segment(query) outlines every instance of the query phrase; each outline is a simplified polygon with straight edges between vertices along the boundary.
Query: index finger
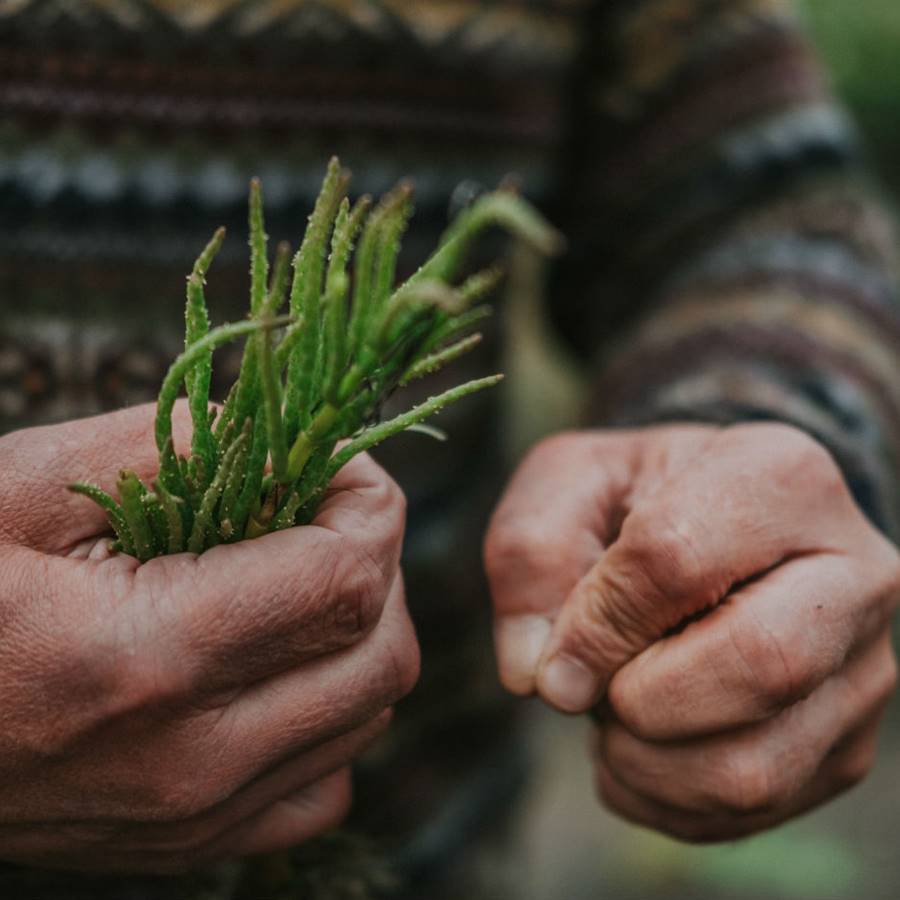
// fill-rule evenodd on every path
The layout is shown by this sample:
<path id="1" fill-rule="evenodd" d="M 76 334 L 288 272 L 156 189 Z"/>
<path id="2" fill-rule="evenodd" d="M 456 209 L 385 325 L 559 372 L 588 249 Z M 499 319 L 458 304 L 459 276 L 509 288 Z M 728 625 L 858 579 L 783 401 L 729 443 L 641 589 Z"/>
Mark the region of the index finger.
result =
<path id="1" fill-rule="evenodd" d="M 484 558 L 491 591 L 495 620 L 495 643 L 500 679 L 508 690 L 525 695 L 533 691 L 537 663 L 559 608 L 582 576 L 596 563 L 615 528 L 614 516 L 618 500 L 627 485 L 623 456 L 608 452 L 610 439 L 580 434 L 562 434 L 545 441 L 532 450 L 517 470 L 493 516 L 484 544 Z"/>
<path id="2" fill-rule="evenodd" d="M 4 436 L 0 444 L 0 467 L 4 473 L 0 506 L 17 512 L 0 520 L 0 539 L 6 537 L 10 543 L 22 544 L 46 553 L 61 553 L 80 541 L 105 532 L 108 528 L 106 513 L 95 504 L 68 491 L 68 486 L 77 481 L 90 482 L 113 494 L 119 471 L 125 464 L 143 478 L 152 478 L 159 469 L 159 455 L 154 442 L 153 427 L 156 404 L 144 404 L 114 412 L 59 424 L 24 429 Z M 177 447 L 190 447 L 191 422 L 187 401 L 180 400 L 173 411 L 173 428 Z"/>

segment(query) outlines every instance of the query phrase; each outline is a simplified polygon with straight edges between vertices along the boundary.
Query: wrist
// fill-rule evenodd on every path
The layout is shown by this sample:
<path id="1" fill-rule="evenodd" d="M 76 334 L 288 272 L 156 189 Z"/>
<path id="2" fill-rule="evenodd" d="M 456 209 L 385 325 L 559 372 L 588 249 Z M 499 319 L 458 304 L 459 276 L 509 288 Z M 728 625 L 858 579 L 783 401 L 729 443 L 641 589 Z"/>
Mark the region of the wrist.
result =
<path id="1" fill-rule="evenodd" d="M 604 377 L 588 410 L 588 422 L 607 427 L 644 427 L 676 423 L 694 423 L 724 426 L 756 422 L 780 422 L 804 432 L 826 448 L 839 468 L 857 504 L 878 529 L 895 539 L 900 535 L 900 504 L 895 502 L 898 491 L 896 475 L 887 462 L 875 428 L 867 427 L 868 420 L 858 412 L 836 405 L 826 409 L 808 396 L 814 387 L 807 385 L 806 389 L 764 377 L 758 371 L 735 371 L 715 375 L 701 373 L 665 383 L 645 383 L 633 389 L 617 390 L 613 373 L 610 390 Z"/>

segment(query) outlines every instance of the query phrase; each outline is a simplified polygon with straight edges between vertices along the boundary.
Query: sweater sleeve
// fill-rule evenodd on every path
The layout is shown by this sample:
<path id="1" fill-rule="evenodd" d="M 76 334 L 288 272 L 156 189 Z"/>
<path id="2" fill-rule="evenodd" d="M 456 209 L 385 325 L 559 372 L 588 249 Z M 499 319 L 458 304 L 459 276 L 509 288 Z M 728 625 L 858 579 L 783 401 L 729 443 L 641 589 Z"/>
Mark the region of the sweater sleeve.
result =
<path id="1" fill-rule="evenodd" d="M 562 329 L 597 365 L 593 420 L 612 427 L 688 419 L 724 423 L 775 418 L 804 428 L 830 448 L 860 504 L 875 523 L 896 537 L 900 520 L 900 315 L 894 235 L 877 186 L 866 174 L 854 128 L 832 97 L 796 16 L 780 0 L 604 0 L 593 14 L 574 96 L 571 174 L 565 219 L 574 244 L 570 266 L 555 282 L 553 313 Z"/>

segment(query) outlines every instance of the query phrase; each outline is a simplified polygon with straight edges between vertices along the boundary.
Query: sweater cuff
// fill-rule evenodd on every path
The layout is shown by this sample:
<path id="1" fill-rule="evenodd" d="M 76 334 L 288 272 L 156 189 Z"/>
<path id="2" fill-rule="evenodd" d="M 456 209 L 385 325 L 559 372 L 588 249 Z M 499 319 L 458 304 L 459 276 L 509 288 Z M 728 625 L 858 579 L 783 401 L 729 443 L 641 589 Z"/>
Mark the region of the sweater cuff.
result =
<path id="1" fill-rule="evenodd" d="M 779 422 L 799 428 L 826 447 L 839 467 L 857 503 L 872 523 L 895 541 L 900 537 L 900 497 L 895 470 L 866 411 L 863 398 L 832 388 L 830 397 L 820 383 L 790 384 L 776 377 L 767 378 L 759 372 L 731 366 L 692 374 L 664 384 L 649 385 L 645 382 L 640 396 L 625 404 L 612 402 L 601 378 L 589 412 L 590 425 L 616 428 L 643 427 L 678 422 L 706 423 L 723 426 L 751 422 Z"/>

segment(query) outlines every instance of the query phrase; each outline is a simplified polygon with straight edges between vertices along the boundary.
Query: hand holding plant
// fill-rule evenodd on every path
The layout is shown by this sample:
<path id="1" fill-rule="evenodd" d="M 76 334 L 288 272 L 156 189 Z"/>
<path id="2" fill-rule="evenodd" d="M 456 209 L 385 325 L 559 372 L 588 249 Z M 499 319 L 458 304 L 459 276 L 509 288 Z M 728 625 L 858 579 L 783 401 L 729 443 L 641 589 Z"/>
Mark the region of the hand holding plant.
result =
<path id="1" fill-rule="evenodd" d="M 399 561 L 405 511 L 401 491 L 365 453 L 341 470 L 312 524 L 194 555 L 164 556 L 142 565 L 132 556 L 108 553 L 105 513 L 63 489 L 77 471 L 105 486 L 114 475 L 119 454 L 127 454 L 141 479 L 156 473 L 152 407 L 144 406 L 91 419 L 14 433 L 0 439 L 0 464 L 5 474 L 0 493 L 0 517 L 0 613 L 5 624 L 0 639 L 3 726 L 0 752 L 0 860 L 71 870 L 173 872 L 223 856 L 253 854 L 295 845 L 331 827 L 342 818 L 350 801 L 348 765 L 388 724 L 391 704 L 411 689 L 418 673 L 418 645 L 404 603 Z M 191 432 L 187 404 L 179 402 L 172 413 L 175 438 L 181 440 Z"/>

